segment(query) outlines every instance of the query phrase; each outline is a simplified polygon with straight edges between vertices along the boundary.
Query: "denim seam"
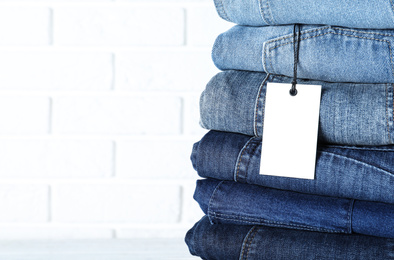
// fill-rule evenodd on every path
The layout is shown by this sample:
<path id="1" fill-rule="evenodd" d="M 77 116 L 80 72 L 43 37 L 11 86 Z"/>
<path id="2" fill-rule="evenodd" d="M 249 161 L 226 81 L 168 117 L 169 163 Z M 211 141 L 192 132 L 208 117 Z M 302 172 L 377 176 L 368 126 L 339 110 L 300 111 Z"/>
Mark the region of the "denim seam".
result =
<path id="1" fill-rule="evenodd" d="M 394 35 L 394 34 L 387 34 L 375 32 L 369 32 L 365 31 L 348 29 L 346 28 L 342 28 L 330 26 L 324 26 L 322 27 L 321 27 L 313 29 L 308 29 L 301 32 L 301 35 L 306 34 L 314 33 L 315 32 L 324 30 L 329 29 L 344 31 L 347 31 L 357 33 L 367 34 L 376 35 L 393 37 Z M 284 36 L 283 36 L 267 41 L 268 44 L 274 42 L 291 38 L 291 39 L 295 36 L 292 34 Z"/>
<path id="2" fill-rule="evenodd" d="M 352 230 L 352 222 L 353 214 L 354 204 L 355 200 L 353 199 L 351 199 L 349 204 L 348 217 L 348 230 L 350 234 L 353 233 Z"/>
<path id="3" fill-rule="evenodd" d="M 304 38 L 299 39 L 302 40 L 300 41 L 305 40 L 329 34 L 342 35 L 344 36 L 357 38 L 362 39 L 373 40 L 382 42 L 386 42 L 388 45 L 390 55 L 390 59 L 392 71 L 392 75 L 394 78 L 393 60 L 391 46 L 390 42 L 387 40 L 359 36 L 342 33 L 340 33 L 328 31 L 328 32 L 323 33 L 316 35 L 311 36 Z M 290 40 L 292 41 L 278 45 L 275 46 L 268 49 L 268 56 L 271 69 L 275 74 L 275 71 L 272 62 L 272 50 L 293 43 L 294 41 Z M 281 40 L 290 38 L 293 36 L 288 36 L 276 39 L 266 42 L 265 47 L 266 48 L 268 48 L 267 45 Z M 316 29 L 315 31 L 330 28 L 328 27 L 324 27 L 322 28 Z M 313 32 L 314 31 L 311 31 L 307 32 L 300 33 L 304 34 Z M 335 29 L 345 31 L 345 30 L 339 28 L 335 28 Z M 264 66 L 267 67 L 266 65 L 266 61 L 264 61 Z M 352 32 L 356 32 L 358 31 L 354 31 Z"/>
<path id="4" fill-rule="evenodd" d="M 323 26 L 325 27 L 321 27 L 309 30 L 305 30 L 301 32 L 301 35 L 309 33 L 313 33 L 314 32 L 323 30 L 331 28 L 330 26 Z M 291 38 L 291 40 L 294 36 L 292 33 L 291 35 L 281 36 L 277 38 L 267 41 L 265 42 L 268 44 L 274 42 Z"/>
<path id="5" fill-rule="evenodd" d="M 242 250 L 240 256 L 240 260 L 244 259 L 243 258 L 244 253 L 246 244 L 248 243 L 249 239 L 249 238 L 251 235 L 251 234 L 255 233 L 255 228 L 257 231 L 258 227 L 257 226 L 253 226 L 249 231 L 245 237 L 243 242 L 242 245 Z M 250 244 L 249 245 L 250 247 Z"/>
<path id="6" fill-rule="evenodd" d="M 325 151 L 321 151 L 321 153 L 325 153 L 330 154 L 337 157 L 344 158 L 345 158 L 351 161 L 361 164 L 365 166 L 370 167 L 383 172 L 384 173 L 389 175 L 390 176 L 394 176 L 394 174 L 384 169 L 380 168 L 376 166 L 359 160 L 342 155 L 337 154 L 330 152 Z"/>
<path id="7" fill-rule="evenodd" d="M 246 257 L 245 260 L 249 259 L 248 258 L 249 253 L 251 245 L 257 233 L 258 229 L 259 228 L 256 228 L 253 235 L 250 239 L 248 244 L 248 248 L 246 253 Z"/>
<path id="8" fill-rule="evenodd" d="M 394 7 L 393 2 L 394 1 L 390 0 L 390 2 L 393 14 L 394 14 Z"/>
<path id="9" fill-rule="evenodd" d="M 246 143 L 239 154 L 236 162 L 235 174 L 234 175 L 234 181 L 238 181 L 239 172 L 243 154 L 248 146 L 249 146 L 250 142 L 256 137 L 251 137 Z"/>
<path id="10" fill-rule="evenodd" d="M 262 19 L 265 24 L 269 25 L 269 24 L 265 18 L 263 12 L 263 5 L 262 0 L 258 1 L 260 11 L 260 15 Z"/>
<path id="11" fill-rule="evenodd" d="M 230 21 L 230 19 L 229 19 L 224 7 L 223 1 L 221 0 L 215 0 L 214 2 L 217 8 L 219 16 L 220 16 L 224 19 L 228 21 Z"/>
<path id="12" fill-rule="evenodd" d="M 347 28 L 330 27 L 336 30 L 347 31 L 357 33 L 368 34 L 375 35 L 386 36 L 393 37 L 394 35 L 394 34 L 382 33 L 375 32 L 371 32 L 359 30 L 345 29 Z"/>
<path id="13" fill-rule="evenodd" d="M 212 223 L 211 220 L 211 216 L 210 218 L 211 213 L 211 209 L 213 200 L 213 198 L 216 192 L 219 187 L 224 181 L 220 181 L 217 185 L 212 193 L 212 194 L 209 201 L 208 206 L 207 214 L 209 218 L 211 223 Z M 215 216 L 215 212 L 213 212 L 214 218 Z"/>
<path id="14" fill-rule="evenodd" d="M 284 227 L 296 229 L 315 231 L 329 232 L 334 233 L 349 233 L 345 231 L 332 230 L 332 229 L 314 227 L 306 225 L 294 224 L 289 223 L 285 223 L 278 221 L 272 221 L 264 219 L 258 218 L 247 217 L 224 214 L 215 212 L 214 214 L 216 219 L 237 221 L 250 224 L 265 225 L 275 227 Z"/>
<path id="15" fill-rule="evenodd" d="M 274 21 L 271 10 L 269 6 L 269 0 L 265 0 L 266 4 L 263 3 L 263 0 L 260 0 L 261 4 L 260 5 L 260 11 L 262 16 L 264 20 L 267 24 L 268 25 L 273 25 L 275 24 Z"/>
<path id="16" fill-rule="evenodd" d="M 392 149 L 386 149 L 384 148 L 380 149 L 376 147 L 371 148 L 366 146 L 362 147 L 350 146 L 342 145 L 344 146 L 334 145 L 329 145 L 326 147 L 331 148 L 335 148 L 349 150 L 356 150 L 373 151 L 390 152 L 394 152 L 394 148 Z M 322 149 L 317 148 L 320 150 Z M 324 152 L 326 151 L 321 151 Z"/>
<path id="17" fill-rule="evenodd" d="M 260 85 L 258 94 L 256 100 L 255 104 L 256 110 L 255 108 L 254 125 L 254 135 L 257 136 L 258 136 L 257 129 L 257 122 L 258 110 L 262 92 L 263 88 L 267 81 L 270 75 L 269 72 L 267 75 Z M 263 103 L 262 110 L 263 115 L 262 116 L 262 130 L 264 126 L 264 115 L 265 99 L 261 102 Z"/>
<path id="18" fill-rule="evenodd" d="M 250 164 L 251 159 L 250 161 L 249 159 L 249 163 L 248 161 L 247 166 L 245 170 L 245 180 L 247 183 L 248 175 L 248 168 Z M 259 145 L 255 145 L 253 150 L 251 151 L 250 156 L 253 156 L 257 149 L 258 149 Z"/>
<path id="19" fill-rule="evenodd" d="M 389 114 L 389 103 L 388 96 L 389 98 L 388 89 L 387 83 L 385 86 L 386 92 L 386 122 L 387 128 L 388 140 L 391 141 L 390 129 L 389 122 L 390 119 Z"/>

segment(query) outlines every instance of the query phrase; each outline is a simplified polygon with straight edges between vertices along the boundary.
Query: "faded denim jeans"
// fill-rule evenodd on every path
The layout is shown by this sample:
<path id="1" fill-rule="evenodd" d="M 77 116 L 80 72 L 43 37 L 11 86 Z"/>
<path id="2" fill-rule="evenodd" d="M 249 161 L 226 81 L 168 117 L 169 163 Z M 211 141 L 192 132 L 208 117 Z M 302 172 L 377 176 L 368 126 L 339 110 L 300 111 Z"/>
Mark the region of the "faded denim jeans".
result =
<path id="1" fill-rule="evenodd" d="M 322 145 L 318 146 L 316 161 L 315 179 L 302 179 L 263 175 L 259 175 L 261 155 L 261 138 L 239 134 L 215 131 L 210 131 L 198 142 L 194 144 L 191 157 L 193 167 L 201 177 L 233 181 L 264 186 L 279 189 L 319 195 L 389 203 L 394 203 L 394 146 L 379 146 L 375 147 L 363 146 L 354 147 L 350 146 Z"/>
<path id="2" fill-rule="evenodd" d="M 379 237 L 394 238 L 394 204 L 339 198 L 281 190 L 248 184 L 239 183 L 232 181 L 221 181 L 213 179 L 197 180 L 197 186 L 193 197 L 199 204 L 204 213 L 208 216 L 212 224 L 260 225 L 321 232 L 350 234 L 354 233 Z"/>
<path id="3" fill-rule="evenodd" d="M 322 91 L 319 121 L 319 142 L 344 145 L 383 145 L 394 144 L 394 113 L 393 84 L 367 84 L 331 83 L 320 81 L 298 80 L 298 84 L 322 85 Z M 292 78 L 257 72 L 252 72 L 231 70 L 219 73 L 212 78 L 201 95 L 200 102 L 200 125 L 206 129 L 240 133 L 253 136 L 262 136 L 263 132 L 266 88 L 267 82 L 290 83 Z"/>
<path id="4" fill-rule="evenodd" d="M 211 224 L 206 216 L 199 221 L 186 234 L 185 241 L 189 248 L 190 253 L 194 255 L 199 256 L 203 259 L 214 260 L 270 260 L 274 259 L 279 260 L 287 260 L 291 259 L 300 260 L 394 260 L 394 239 L 371 237 L 372 236 L 323 233 L 253 225 Z"/>
<path id="5" fill-rule="evenodd" d="M 299 49 L 298 78 L 310 79 L 333 82 L 380 83 L 394 83 L 394 66 L 393 62 L 394 30 L 352 29 L 332 26 L 310 25 L 302 25 Z M 256 27 L 241 26 L 237 25 L 226 32 L 218 36 L 213 47 L 212 56 L 215 65 L 222 70 L 228 70 L 232 69 L 263 72 L 293 77 L 294 52 L 293 47 L 294 42 L 292 25 Z"/>
<path id="6" fill-rule="evenodd" d="M 260 26 L 301 23 L 302 24 L 324 24 L 358 28 L 379 28 L 383 29 L 394 28 L 394 6 L 392 1 L 388 0 L 361 0 L 353 1 L 333 0 L 327 1 L 305 0 L 214 0 L 215 5 L 218 13 L 222 18 L 228 21 L 244 25 Z"/>

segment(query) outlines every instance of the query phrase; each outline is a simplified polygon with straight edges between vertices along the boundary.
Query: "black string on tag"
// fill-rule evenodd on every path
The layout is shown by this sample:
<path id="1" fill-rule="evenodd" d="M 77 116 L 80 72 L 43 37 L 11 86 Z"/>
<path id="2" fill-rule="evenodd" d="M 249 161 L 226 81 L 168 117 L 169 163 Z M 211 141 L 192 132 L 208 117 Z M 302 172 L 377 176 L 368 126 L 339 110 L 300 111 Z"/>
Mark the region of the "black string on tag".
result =
<path id="1" fill-rule="evenodd" d="M 293 33 L 294 43 L 293 41 L 294 57 L 294 64 L 293 62 L 294 73 L 293 77 L 292 86 L 289 92 L 291 96 L 293 96 L 297 95 L 297 91 L 296 87 L 297 81 L 297 65 L 299 57 L 299 49 L 301 32 L 300 25 L 296 24 L 294 24 Z M 298 34 L 296 33 L 296 29 L 298 26 Z M 295 36 L 299 35 L 298 36 L 298 37 Z"/>

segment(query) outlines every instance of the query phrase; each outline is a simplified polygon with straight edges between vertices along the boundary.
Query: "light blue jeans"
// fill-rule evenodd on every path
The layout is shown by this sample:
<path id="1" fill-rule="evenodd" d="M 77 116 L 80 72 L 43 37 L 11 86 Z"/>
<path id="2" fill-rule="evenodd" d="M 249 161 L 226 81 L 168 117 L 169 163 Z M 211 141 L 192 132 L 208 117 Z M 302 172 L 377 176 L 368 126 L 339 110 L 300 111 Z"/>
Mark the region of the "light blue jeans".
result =
<path id="1" fill-rule="evenodd" d="M 385 29 L 394 28 L 394 6 L 392 0 L 359 0 L 355 1 L 333 0 L 327 1 L 305 0 L 214 0 L 215 5 L 219 15 L 224 19 L 228 21 L 243 25 L 261 26 L 299 23 L 302 24 L 323 24 L 359 28 L 376 28 Z"/>
<path id="2" fill-rule="evenodd" d="M 210 131 L 198 142 L 194 144 L 191 159 L 194 168 L 200 177 L 241 182 L 285 190 L 295 191 L 304 193 L 328 196 L 389 203 L 394 203 L 394 146 L 385 146 L 369 147 L 363 146 L 353 147 L 349 146 L 319 145 L 316 157 L 315 179 L 302 179 L 263 175 L 259 175 L 261 155 L 261 138 L 226 132 Z"/>
<path id="3" fill-rule="evenodd" d="M 352 29 L 332 26 L 305 25 L 301 27 L 301 35 L 299 47 L 298 78 L 335 82 L 380 83 L 394 83 L 394 66 L 393 62 L 394 30 L 380 30 Z M 264 72 L 279 75 L 293 77 L 294 52 L 293 47 L 293 25 L 273 26 L 258 27 L 236 26 L 218 36 L 213 47 L 212 56 L 215 65 L 222 70 L 227 70 L 231 69 Z"/>
<path id="4" fill-rule="evenodd" d="M 319 142 L 344 145 L 383 145 L 394 144 L 394 113 L 393 84 L 367 84 L 329 83 L 320 81 L 298 80 L 300 84 L 322 85 L 322 91 L 319 122 Z M 290 83 L 292 79 L 287 77 L 263 73 L 231 70 L 219 73 L 210 80 L 200 97 L 200 125 L 206 129 L 240 133 L 253 136 L 262 136 L 263 131 L 265 103 L 266 82 Z"/>

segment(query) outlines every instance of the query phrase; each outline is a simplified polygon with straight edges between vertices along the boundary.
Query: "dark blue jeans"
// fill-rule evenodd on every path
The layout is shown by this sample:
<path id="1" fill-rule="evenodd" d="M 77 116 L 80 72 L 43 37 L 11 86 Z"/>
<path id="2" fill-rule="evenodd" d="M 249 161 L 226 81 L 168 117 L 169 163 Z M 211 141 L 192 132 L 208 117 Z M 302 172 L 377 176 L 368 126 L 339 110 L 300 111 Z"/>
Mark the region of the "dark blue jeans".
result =
<path id="1" fill-rule="evenodd" d="M 212 179 L 198 180 L 194 198 L 213 224 L 261 225 L 275 227 L 279 227 L 311 231 L 316 231 L 332 233 L 342 233 L 349 234 L 354 233 L 379 237 L 394 238 L 394 204 L 339 198 L 273 189 L 260 186 L 238 183 L 231 181 L 220 181 Z"/>
<path id="2" fill-rule="evenodd" d="M 185 239 L 191 253 L 204 259 L 213 260 L 261 260 L 265 259 L 286 260 L 317 260 L 390 260 L 394 259 L 394 239 L 379 238 L 361 235 L 354 235 L 336 234 L 294 230 L 253 225 L 211 224 L 206 216 L 199 221 L 187 233 Z"/>
<path id="3" fill-rule="evenodd" d="M 210 131 L 201 140 L 194 145 L 191 157 L 194 168 L 201 177 L 233 181 L 298 192 L 344 198 L 351 198 L 361 200 L 394 203 L 394 146 L 363 147 L 337 146 L 318 146 L 315 179 L 310 180 L 263 175 L 259 175 L 261 154 L 261 138 L 248 136 L 240 134 Z"/>

